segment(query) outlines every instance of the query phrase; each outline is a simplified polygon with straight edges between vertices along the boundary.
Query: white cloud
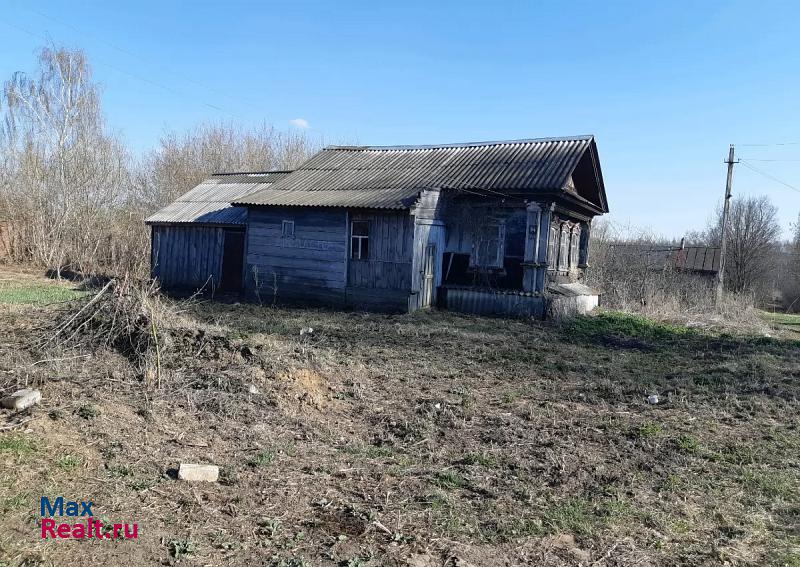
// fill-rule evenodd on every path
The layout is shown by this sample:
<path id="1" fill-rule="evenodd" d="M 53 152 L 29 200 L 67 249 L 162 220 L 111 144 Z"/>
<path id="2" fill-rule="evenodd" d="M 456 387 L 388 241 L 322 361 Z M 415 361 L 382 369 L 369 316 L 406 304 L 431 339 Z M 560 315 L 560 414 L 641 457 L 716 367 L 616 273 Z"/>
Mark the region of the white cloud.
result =
<path id="1" fill-rule="evenodd" d="M 290 119 L 290 123 L 295 126 L 302 129 L 306 129 L 310 128 L 308 121 L 302 118 L 296 118 L 291 120 Z"/>

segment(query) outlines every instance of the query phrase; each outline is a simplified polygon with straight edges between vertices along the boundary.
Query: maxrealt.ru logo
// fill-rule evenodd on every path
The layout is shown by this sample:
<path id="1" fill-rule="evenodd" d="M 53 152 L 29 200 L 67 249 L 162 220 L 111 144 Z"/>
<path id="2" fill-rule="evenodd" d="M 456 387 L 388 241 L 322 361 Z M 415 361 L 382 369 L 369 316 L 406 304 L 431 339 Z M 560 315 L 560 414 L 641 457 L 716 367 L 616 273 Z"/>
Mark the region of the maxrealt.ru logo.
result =
<path id="1" fill-rule="evenodd" d="M 41 530 L 41 538 L 70 539 L 117 539 L 121 538 L 130 539 L 138 539 L 138 524 L 104 523 L 94 518 L 91 501 L 65 501 L 61 495 L 52 501 L 44 495 L 40 500 Z M 72 522 L 57 522 L 54 517 L 66 517 L 71 518 L 85 518 L 85 521 Z"/>

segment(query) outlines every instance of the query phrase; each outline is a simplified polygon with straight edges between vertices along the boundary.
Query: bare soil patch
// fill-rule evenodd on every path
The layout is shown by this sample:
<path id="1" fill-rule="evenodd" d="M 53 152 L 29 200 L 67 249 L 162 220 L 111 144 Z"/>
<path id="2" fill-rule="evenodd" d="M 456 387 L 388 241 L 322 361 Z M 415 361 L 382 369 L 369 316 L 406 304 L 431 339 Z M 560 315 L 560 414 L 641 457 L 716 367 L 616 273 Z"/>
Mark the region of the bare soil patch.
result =
<path id="1" fill-rule="evenodd" d="M 53 306 L 0 306 L 0 384 L 3 392 L 25 385 L 40 387 L 45 398 L 22 426 L 0 432 L 0 560 L 10 564 L 361 565 L 554 565 L 797 564 L 799 555 L 800 441 L 800 346 L 797 342 L 656 324 L 640 318 L 611 314 L 579 320 L 567 326 L 436 313 L 397 316 L 205 303 L 177 304 L 174 325 L 161 328 L 161 385 L 147 376 L 148 368 L 112 345 L 61 345 L 56 353 L 35 348 L 54 318 Z M 38 499 L 43 495 L 92 500 L 99 515 L 111 521 L 139 522 L 139 540 L 81 543 L 38 539 Z M 172 471 L 180 461 L 221 465 L 221 482 L 194 486 L 174 479 Z M 646 401 L 655 392 L 659 404 Z"/>

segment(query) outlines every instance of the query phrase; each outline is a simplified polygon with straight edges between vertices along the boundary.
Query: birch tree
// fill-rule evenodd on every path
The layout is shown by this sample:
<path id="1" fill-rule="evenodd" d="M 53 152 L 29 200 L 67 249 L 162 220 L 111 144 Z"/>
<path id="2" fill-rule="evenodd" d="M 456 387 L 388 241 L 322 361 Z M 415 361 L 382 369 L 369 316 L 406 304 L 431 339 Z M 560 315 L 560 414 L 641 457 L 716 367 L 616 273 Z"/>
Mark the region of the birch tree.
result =
<path id="1" fill-rule="evenodd" d="M 37 71 L 31 75 L 19 72 L 4 84 L 2 95 L 3 119 L 1 142 L 4 155 L 4 182 L 0 188 L 6 216 L 17 236 L 14 254 L 19 259 L 27 259 L 58 271 L 64 268 L 88 272 L 96 271 L 108 255 L 115 208 L 122 202 L 128 178 L 128 157 L 120 142 L 106 130 L 100 107 L 99 90 L 83 51 L 46 46 L 39 53 Z"/>

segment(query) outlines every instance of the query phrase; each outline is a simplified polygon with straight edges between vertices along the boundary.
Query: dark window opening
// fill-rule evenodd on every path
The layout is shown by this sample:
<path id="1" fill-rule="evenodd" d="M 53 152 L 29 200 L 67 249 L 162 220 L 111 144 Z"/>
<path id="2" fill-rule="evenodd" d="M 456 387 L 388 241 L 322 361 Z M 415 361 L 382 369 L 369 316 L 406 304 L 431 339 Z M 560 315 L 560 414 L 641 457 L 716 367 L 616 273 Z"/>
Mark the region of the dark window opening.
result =
<path id="1" fill-rule="evenodd" d="M 474 280 L 473 273 L 470 269 L 470 254 L 461 254 L 448 252 L 443 255 L 443 262 L 442 266 L 444 283 L 454 285 L 472 285 Z"/>
<path id="2" fill-rule="evenodd" d="M 517 257 L 522 258 L 524 255 L 527 224 L 527 213 L 521 212 L 512 214 L 506 221 L 506 235 L 505 256 L 514 258 Z"/>
<path id="3" fill-rule="evenodd" d="M 352 221 L 351 226 L 351 259 L 369 259 L 369 221 Z"/>
<path id="4" fill-rule="evenodd" d="M 295 225 L 294 221 L 286 220 L 282 220 L 282 237 L 287 238 L 294 238 L 295 234 Z"/>

